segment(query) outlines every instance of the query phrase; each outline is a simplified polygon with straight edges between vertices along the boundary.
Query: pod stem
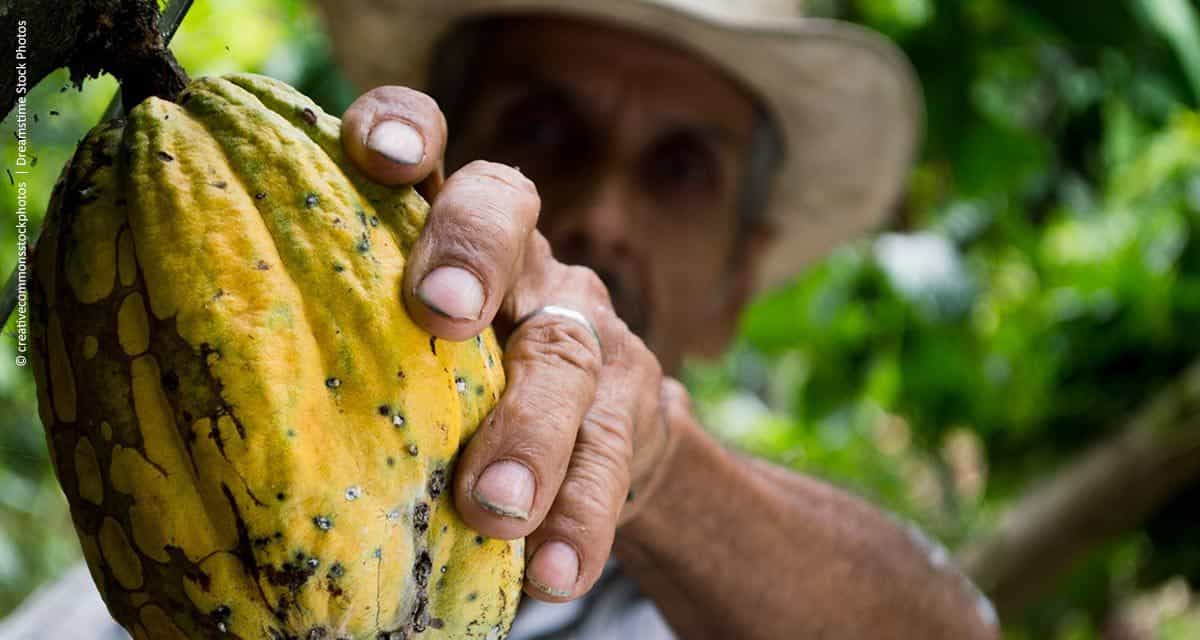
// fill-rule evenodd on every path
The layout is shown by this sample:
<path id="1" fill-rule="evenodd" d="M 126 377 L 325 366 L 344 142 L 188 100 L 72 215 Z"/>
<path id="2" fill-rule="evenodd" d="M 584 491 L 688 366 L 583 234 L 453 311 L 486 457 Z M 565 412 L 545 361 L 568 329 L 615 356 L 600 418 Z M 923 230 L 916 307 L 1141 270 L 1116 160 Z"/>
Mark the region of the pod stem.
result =
<path id="1" fill-rule="evenodd" d="M 159 10 L 155 0 L 93 0 L 89 3 L 92 16 L 84 23 L 94 25 L 92 30 L 81 35 L 76 49 L 68 65 L 73 83 L 78 85 L 87 77 L 94 77 L 106 72 L 112 74 L 120 82 L 122 102 L 126 112 L 150 96 L 173 101 L 188 84 L 188 77 L 166 45 L 159 27 Z"/>

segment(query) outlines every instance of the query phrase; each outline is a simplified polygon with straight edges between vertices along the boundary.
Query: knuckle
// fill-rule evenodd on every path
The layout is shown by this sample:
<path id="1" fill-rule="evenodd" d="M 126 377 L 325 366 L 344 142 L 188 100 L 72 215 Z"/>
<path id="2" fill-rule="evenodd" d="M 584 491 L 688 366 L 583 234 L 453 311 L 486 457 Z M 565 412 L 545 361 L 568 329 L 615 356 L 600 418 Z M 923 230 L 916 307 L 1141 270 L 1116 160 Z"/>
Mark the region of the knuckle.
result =
<path id="1" fill-rule="evenodd" d="M 608 289 L 598 274 L 591 268 L 579 265 L 565 265 L 564 277 L 570 289 L 580 293 L 592 300 L 598 299 L 607 305 L 609 298 Z"/>
<path id="2" fill-rule="evenodd" d="M 461 169 L 469 175 L 494 188 L 498 188 L 513 196 L 520 204 L 540 206 L 540 198 L 535 184 L 521 172 L 508 165 L 484 160 L 475 160 Z"/>
<path id="3" fill-rule="evenodd" d="M 572 504 L 570 509 L 565 511 L 574 515 L 578 521 L 608 521 L 615 513 L 627 489 L 626 483 L 621 479 L 625 474 L 616 469 L 626 469 L 625 465 L 616 466 L 607 459 L 607 455 L 594 450 L 590 452 L 577 451 L 575 463 L 562 491 L 567 495 Z"/>
<path id="4" fill-rule="evenodd" d="M 560 417 L 572 415 L 573 410 L 565 394 L 555 393 L 552 389 L 526 385 L 519 402 L 514 402 L 506 406 L 503 420 L 523 431 L 533 431 L 542 435 L 537 438 L 520 438 L 513 441 L 510 447 L 512 453 L 536 466 L 540 466 L 544 461 L 547 451 L 553 443 L 549 435 L 575 435 L 575 425 L 568 424 Z"/>
<path id="5" fill-rule="evenodd" d="M 603 458 L 611 463 L 615 463 L 628 460 L 632 453 L 632 435 L 633 417 L 628 410 L 624 410 L 610 403 L 599 403 L 591 408 L 583 426 L 590 447 L 594 447 L 597 451 L 591 455 L 598 456 L 603 453 Z"/>
<path id="6" fill-rule="evenodd" d="M 462 221 L 455 225 L 456 231 L 438 240 L 435 246 L 435 253 L 458 262 L 465 266 L 469 265 L 489 276 L 493 276 L 507 250 L 504 241 L 497 235 L 496 230 L 500 225 L 485 220 L 475 219 Z"/>
<path id="7" fill-rule="evenodd" d="M 594 378 L 598 375 L 601 365 L 600 355 L 592 337 L 585 327 L 569 320 L 556 319 L 539 316 L 524 325 L 519 333 L 520 340 L 512 340 L 511 350 L 514 357 L 538 363 L 557 369 L 565 365 L 571 369 L 578 371 L 590 378 Z"/>

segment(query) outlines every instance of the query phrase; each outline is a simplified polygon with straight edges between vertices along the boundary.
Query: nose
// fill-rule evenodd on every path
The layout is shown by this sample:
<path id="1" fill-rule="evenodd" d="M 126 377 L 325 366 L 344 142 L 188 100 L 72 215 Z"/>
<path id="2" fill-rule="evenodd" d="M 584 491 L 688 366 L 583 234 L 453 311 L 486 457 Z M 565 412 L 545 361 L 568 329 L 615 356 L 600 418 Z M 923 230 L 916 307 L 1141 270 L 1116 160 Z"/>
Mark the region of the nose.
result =
<path id="1" fill-rule="evenodd" d="M 585 193 L 577 194 L 575 202 L 563 202 L 563 209 L 543 219 L 549 223 L 544 231 L 556 256 L 562 262 L 596 267 L 625 259 L 630 256 L 635 235 L 632 193 L 617 180 L 608 180 L 594 186 Z"/>

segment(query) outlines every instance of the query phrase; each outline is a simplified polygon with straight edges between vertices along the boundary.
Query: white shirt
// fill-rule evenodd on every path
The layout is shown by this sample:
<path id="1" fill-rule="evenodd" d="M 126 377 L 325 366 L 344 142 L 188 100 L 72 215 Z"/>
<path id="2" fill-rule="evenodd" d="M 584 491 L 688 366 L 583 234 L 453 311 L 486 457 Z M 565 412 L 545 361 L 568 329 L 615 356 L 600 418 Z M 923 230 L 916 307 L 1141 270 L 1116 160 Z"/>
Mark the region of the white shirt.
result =
<path id="1" fill-rule="evenodd" d="M 611 560 L 595 587 L 583 598 L 563 604 L 548 604 L 524 597 L 508 640 L 624 640 L 628 638 L 643 640 L 675 640 L 674 635 L 654 604 L 638 592 L 635 584 Z M 111 619 L 86 567 L 80 564 L 58 581 L 35 592 L 12 614 L 0 623 L 0 640 L 130 640 L 129 635 Z"/>

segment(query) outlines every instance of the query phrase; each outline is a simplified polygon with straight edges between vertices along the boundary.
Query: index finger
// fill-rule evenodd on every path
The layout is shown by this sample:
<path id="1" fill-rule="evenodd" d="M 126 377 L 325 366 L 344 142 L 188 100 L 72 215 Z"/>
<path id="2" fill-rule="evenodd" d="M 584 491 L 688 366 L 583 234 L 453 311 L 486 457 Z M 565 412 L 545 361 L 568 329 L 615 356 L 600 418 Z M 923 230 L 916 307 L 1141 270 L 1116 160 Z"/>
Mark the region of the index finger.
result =
<path id="1" fill-rule="evenodd" d="M 439 107 L 431 97 L 418 91 L 398 86 L 381 86 L 366 92 L 354 101 L 346 111 L 342 121 L 342 141 L 347 154 L 359 169 L 374 181 L 387 185 L 415 184 L 434 174 L 440 173 L 446 138 L 446 121 Z"/>

